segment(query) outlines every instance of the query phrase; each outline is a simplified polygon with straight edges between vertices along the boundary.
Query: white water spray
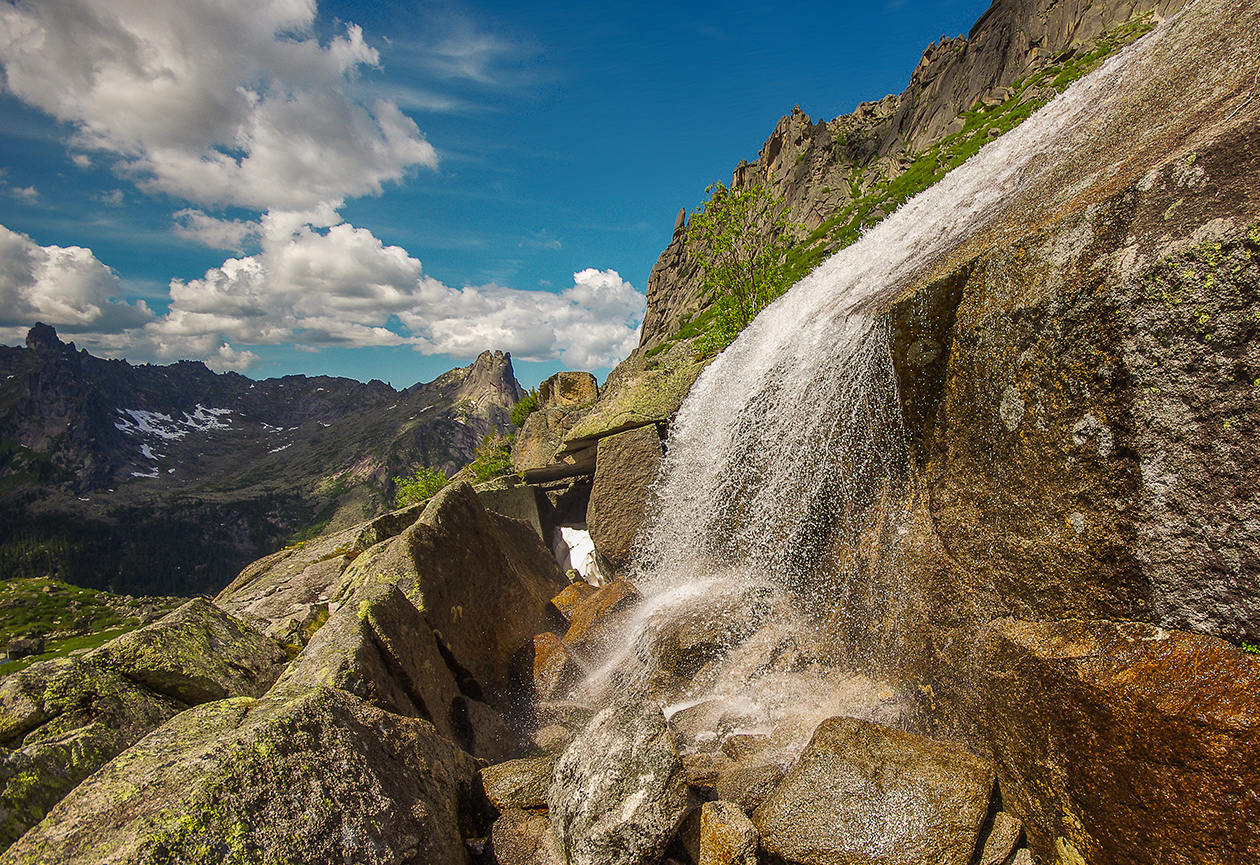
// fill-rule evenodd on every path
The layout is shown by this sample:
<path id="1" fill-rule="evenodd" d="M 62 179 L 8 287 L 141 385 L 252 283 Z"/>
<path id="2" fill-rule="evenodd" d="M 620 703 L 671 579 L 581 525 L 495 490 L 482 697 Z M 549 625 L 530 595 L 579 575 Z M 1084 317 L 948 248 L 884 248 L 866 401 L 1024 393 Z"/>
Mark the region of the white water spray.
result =
<path id="1" fill-rule="evenodd" d="M 814 634 L 802 610 L 820 597 L 831 603 L 862 593 L 868 610 L 891 619 L 902 592 L 895 543 L 906 460 L 899 403 L 883 313 L 915 277 L 1004 216 L 1015 197 L 1040 176 L 1039 154 L 1068 147 L 1130 90 L 1130 79 L 1166 32 L 1166 24 L 1105 63 L 1020 126 L 987 145 L 975 157 L 895 212 L 854 244 L 829 259 L 765 311 L 700 377 L 671 427 L 669 453 L 636 552 L 632 581 L 648 597 L 628 626 L 633 633 L 586 683 L 587 696 L 598 700 L 627 690 L 665 701 L 685 729 L 688 712 L 695 728 L 685 742 L 692 747 L 740 731 L 793 730 L 780 744 L 785 753 L 801 746 L 816 721 L 835 713 L 888 720 L 897 705 L 886 685 L 839 671 L 830 636 Z M 868 546 L 864 567 L 858 547 Z"/>

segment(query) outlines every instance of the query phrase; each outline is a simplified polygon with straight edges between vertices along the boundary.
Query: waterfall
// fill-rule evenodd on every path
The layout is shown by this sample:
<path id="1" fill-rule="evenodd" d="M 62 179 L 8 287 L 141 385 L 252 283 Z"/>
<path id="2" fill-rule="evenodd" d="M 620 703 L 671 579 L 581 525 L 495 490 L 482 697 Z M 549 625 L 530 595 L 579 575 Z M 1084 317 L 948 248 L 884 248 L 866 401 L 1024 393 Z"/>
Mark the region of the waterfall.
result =
<path id="1" fill-rule="evenodd" d="M 586 683 L 586 695 L 594 700 L 630 690 L 668 703 L 667 712 L 697 715 L 690 734 L 699 738 L 780 729 L 790 717 L 802 731 L 833 713 L 893 720 L 899 709 L 894 691 L 877 680 L 878 659 L 843 657 L 833 633 L 811 633 L 809 608 L 828 604 L 857 630 L 880 631 L 885 644 L 896 642 L 897 609 L 908 593 L 897 538 L 904 527 L 908 464 L 885 312 L 914 279 L 1010 212 L 1047 163 L 1040 155 L 1087 140 L 1093 123 L 1127 96 L 1144 56 L 1155 50 L 1167 29 L 1167 23 L 1107 61 L 1018 127 L 986 145 L 976 156 L 893 213 L 851 246 L 835 254 L 763 312 L 701 375 L 671 426 L 668 453 L 634 557 L 631 579 L 646 598 L 627 626 L 631 633 Z M 799 736 L 784 748 L 804 744 Z"/>

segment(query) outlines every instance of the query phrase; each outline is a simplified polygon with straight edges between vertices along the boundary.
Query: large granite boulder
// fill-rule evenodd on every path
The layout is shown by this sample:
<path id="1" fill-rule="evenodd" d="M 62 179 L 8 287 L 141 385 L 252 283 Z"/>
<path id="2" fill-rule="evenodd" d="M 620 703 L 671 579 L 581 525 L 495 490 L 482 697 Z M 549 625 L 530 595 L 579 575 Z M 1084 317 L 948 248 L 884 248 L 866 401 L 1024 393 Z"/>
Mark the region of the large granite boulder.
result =
<path id="1" fill-rule="evenodd" d="M 334 610 L 275 689 L 291 697 L 317 686 L 337 687 L 394 713 L 431 720 L 439 732 L 478 756 L 497 761 L 511 757 L 515 746 L 505 721 L 526 712 L 531 683 L 532 637 L 561 620 L 549 601 L 567 582 L 537 535 L 527 524 L 486 511 L 469 485 L 456 482 L 432 498 L 420 518 L 393 537 L 356 555 L 329 596 Z"/>
<path id="2" fill-rule="evenodd" d="M 287 658 L 282 648 L 272 640 L 203 600 L 193 600 L 152 624 L 118 638 L 83 657 L 41 662 L 0 680 L 0 845 L 8 845 L 44 816 L 67 792 L 145 735 L 191 705 L 230 696 L 256 696 L 268 688 Z"/>
<path id="3" fill-rule="evenodd" d="M 602 438 L 598 442 L 596 466 L 586 520 L 590 535 L 597 551 L 616 573 L 622 571 L 628 564 L 635 538 L 643 521 L 650 488 L 655 480 L 664 454 L 660 436 L 655 425 L 648 425 Z"/>
<path id="4" fill-rule="evenodd" d="M 292 700 L 236 698 L 209 704 L 184 712 L 125 752 L 77 788 L 43 821 L 6 852 L 5 861 L 17 865 L 81 865 L 166 862 L 195 863 L 298 861 L 387 865 L 407 861 L 468 865 L 472 860 L 463 839 L 481 836 L 490 812 L 481 796 L 476 761 L 437 734 L 428 722 L 383 712 L 339 690 L 319 688 Z"/>
<path id="5" fill-rule="evenodd" d="M 911 525 L 940 554 L 921 570 L 921 627 L 960 621 L 960 611 L 993 611 L 1028 619 L 1091 618 L 1147 620 L 1238 640 L 1260 641 L 1260 477 L 1248 467 L 1260 460 L 1260 441 L 1249 432 L 1260 416 L 1255 390 L 1260 276 L 1260 139 L 1254 133 L 1260 102 L 1241 98 L 1255 83 L 1231 58 L 1260 49 L 1260 18 L 1254 5 L 1213 0 L 1190 5 L 1168 26 L 1145 59 L 1125 67 L 1125 101 L 1099 101 L 1096 120 L 1066 140 L 1025 179 L 1006 213 L 942 260 L 916 274 L 904 299 L 890 311 L 892 351 L 908 434 L 921 466 L 923 512 Z"/>
<path id="6" fill-rule="evenodd" d="M 559 757 L 548 796 L 549 814 L 555 834 L 569 865 L 647 865 L 658 861 L 685 815 L 688 798 L 686 781 L 675 738 L 658 707 L 649 701 L 614 704 L 600 711 Z"/>
<path id="7" fill-rule="evenodd" d="M 386 711 L 410 717 L 422 717 L 433 723 L 438 732 L 454 742 L 458 740 L 452 712 L 461 693 L 455 678 L 438 649 L 437 642 L 422 613 L 397 585 L 371 584 L 357 592 L 351 604 L 343 605 L 313 637 L 299 658 L 276 684 L 273 693 L 295 697 L 313 688 L 324 686 L 344 690 Z M 476 751 L 471 742 L 460 742 L 471 751 Z"/>
<path id="8" fill-rule="evenodd" d="M 434 497 L 418 522 L 400 537 L 412 560 L 418 588 L 428 623 L 438 635 L 440 647 L 477 686 L 467 694 L 505 711 L 515 709 L 528 696 L 531 681 L 533 636 L 558 623 L 559 617 L 549 601 L 568 584 L 551 554 L 533 530 L 524 523 L 487 512 L 468 485 L 453 484 Z"/>
<path id="9" fill-rule="evenodd" d="M 1009 620 L 997 623 L 983 641 L 981 679 L 985 684 L 971 710 L 995 752 L 1006 806 L 1022 817 L 1031 846 L 1046 858 L 1071 850 L 1085 862 L 1158 863 L 1181 860 L 1212 865 L 1260 860 L 1260 803 L 1254 784 L 1260 774 L 1260 659 L 1218 639 L 1134 623 L 1079 621 L 1044 623 Z"/>
<path id="10" fill-rule="evenodd" d="M 513 467 L 530 483 L 539 483 L 591 473 L 595 465 L 595 442 L 562 453 L 564 440 L 570 430 L 598 399 L 598 389 L 594 377 L 588 372 L 562 371 L 545 380 L 539 387 L 539 407 L 528 416 L 518 433 L 513 448 Z"/>
<path id="11" fill-rule="evenodd" d="M 322 536 L 275 553 L 250 564 L 215 599 L 216 606 L 256 624 L 266 633 L 286 643 L 304 645 L 328 616 L 330 599 L 346 569 L 361 552 L 398 534 L 417 520 L 425 507 L 422 503 L 390 512 L 332 535 Z"/>
<path id="12" fill-rule="evenodd" d="M 962 749 L 857 719 L 836 717 L 822 723 L 799 760 L 752 816 L 764 849 L 784 861 L 804 865 L 901 865 L 912 862 L 966 865 L 971 861 L 988 809 L 994 781 L 993 764 Z"/>

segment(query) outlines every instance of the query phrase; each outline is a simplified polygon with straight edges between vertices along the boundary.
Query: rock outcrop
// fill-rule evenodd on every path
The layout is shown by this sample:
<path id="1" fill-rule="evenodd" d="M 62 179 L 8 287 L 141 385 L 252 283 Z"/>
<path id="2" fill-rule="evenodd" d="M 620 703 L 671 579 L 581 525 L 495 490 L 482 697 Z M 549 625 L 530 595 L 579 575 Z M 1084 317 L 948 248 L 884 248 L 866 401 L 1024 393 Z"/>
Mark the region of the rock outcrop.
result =
<path id="1" fill-rule="evenodd" d="M 235 698 L 205 705 L 180 714 L 74 790 L 43 822 L 7 851 L 4 860 L 15 865 L 94 865 L 103 861 L 205 863 L 275 861 L 392 863 L 406 861 L 469 865 L 473 861 L 464 841 L 485 821 L 488 807 L 481 798 L 476 761 L 442 738 L 426 722 L 382 711 L 336 689 L 318 688 L 292 700 Z"/>
<path id="2" fill-rule="evenodd" d="M 948 139 L 963 159 L 994 131 L 1006 131 L 1010 121 L 998 119 L 1018 108 L 1047 101 L 1098 56 L 1180 9 L 1186 0 L 1069 0 L 997 0 L 973 26 L 967 37 L 944 38 L 926 48 L 903 93 L 860 104 L 852 114 L 815 122 L 798 107 L 782 118 L 754 161 L 735 167 L 732 188 L 747 188 L 762 182 L 772 194 L 783 198 L 787 220 L 803 227 L 804 245 L 814 247 L 820 256 L 854 239 L 858 231 L 879 221 L 901 203 L 896 181 Z M 641 332 L 640 355 L 661 346 L 710 303 L 701 288 L 698 265 L 685 246 L 685 221 L 677 221 L 672 240 L 656 262 L 647 284 L 647 308 Z"/>
<path id="3" fill-rule="evenodd" d="M 272 684 L 286 658 L 281 646 L 202 600 L 194 600 L 155 623 L 118 638 L 84 656 L 40 662 L 0 681 L 0 800 L 0 846 L 7 846 L 38 821 L 69 791 L 152 730 L 191 706 L 228 697 L 256 697 Z"/>
<path id="4" fill-rule="evenodd" d="M 1007 620 L 996 623 L 982 642 L 975 716 L 983 738 L 991 743 L 999 765 L 1004 799 L 1025 820 L 1024 827 L 1035 850 L 1073 851 L 1086 862 L 1158 861 L 1159 851 L 1175 851 L 1190 862 L 1246 862 L 1260 853 L 1260 805 L 1253 788 L 1260 771 L 1260 659 L 1217 639 L 1130 622 L 1074 621 L 1039 623 Z"/>

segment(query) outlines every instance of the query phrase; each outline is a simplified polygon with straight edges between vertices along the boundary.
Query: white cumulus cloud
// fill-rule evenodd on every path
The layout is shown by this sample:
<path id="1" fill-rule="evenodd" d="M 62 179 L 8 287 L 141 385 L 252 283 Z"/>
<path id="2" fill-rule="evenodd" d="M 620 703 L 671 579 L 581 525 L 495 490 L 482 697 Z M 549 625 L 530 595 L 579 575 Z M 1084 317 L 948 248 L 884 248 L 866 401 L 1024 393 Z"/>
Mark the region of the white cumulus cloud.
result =
<path id="1" fill-rule="evenodd" d="M 0 226 L 0 332 L 7 341 L 20 342 L 30 325 L 38 320 L 73 332 L 99 329 L 118 331 L 138 327 L 154 319 L 153 314 L 142 300 L 133 305 L 122 301 L 120 284 L 116 275 L 87 249 L 79 247 L 40 246 L 27 236 Z"/>
<path id="2" fill-rule="evenodd" d="M 487 348 L 511 351 L 518 359 L 536 361 L 560 360 L 571 368 L 592 369 L 614 365 L 634 350 L 645 307 L 645 296 L 615 271 L 589 268 L 573 274 L 573 284 L 560 292 L 516 289 L 495 284 L 454 288 L 424 274 L 420 262 L 398 246 L 386 245 L 368 230 L 339 221 L 335 211 L 324 207 L 301 213 L 272 212 L 257 223 L 261 252 L 228 259 L 196 279 L 171 281 L 167 313 L 158 316 L 143 302 L 125 303 L 117 277 L 86 248 L 43 246 L 0 225 L 0 339 L 17 344 L 36 320 L 57 326 L 94 352 L 141 361 L 203 360 L 213 369 L 243 371 L 257 364 L 259 356 L 247 347 L 293 345 L 309 352 L 332 347 L 410 346 L 421 353 L 471 358 Z"/>
<path id="3" fill-rule="evenodd" d="M 506 350 L 523 360 L 561 360 L 572 368 L 599 368 L 617 363 L 635 347 L 645 306 L 644 295 L 612 270 L 586 269 L 574 275 L 574 285 L 560 292 L 518 290 L 494 284 L 453 288 L 423 274 L 421 263 L 400 247 L 385 245 L 368 230 L 330 219 L 336 213 L 268 213 L 261 221 L 261 253 L 227 260 L 198 279 L 172 282 L 170 313 L 150 323 L 134 338 L 156 355 L 168 356 L 182 346 L 202 358 L 210 346 L 300 344 L 305 348 L 411 345 L 422 353 L 472 357 L 487 348 Z"/>
<path id="4" fill-rule="evenodd" d="M 392 100 L 351 96 L 358 69 L 378 65 L 378 55 L 355 25 L 346 25 L 343 34 L 322 43 L 314 36 L 315 0 L 21 0 L 0 5 L 0 57 L 7 91 L 74 127 L 72 146 L 84 154 L 106 154 L 117 160 L 115 168 L 149 191 L 166 193 L 203 206 L 237 205 L 259 210 L 308 208 L 323 202 L 376 193 L 417 166 L 436 167 L 437 153 Z"/>

